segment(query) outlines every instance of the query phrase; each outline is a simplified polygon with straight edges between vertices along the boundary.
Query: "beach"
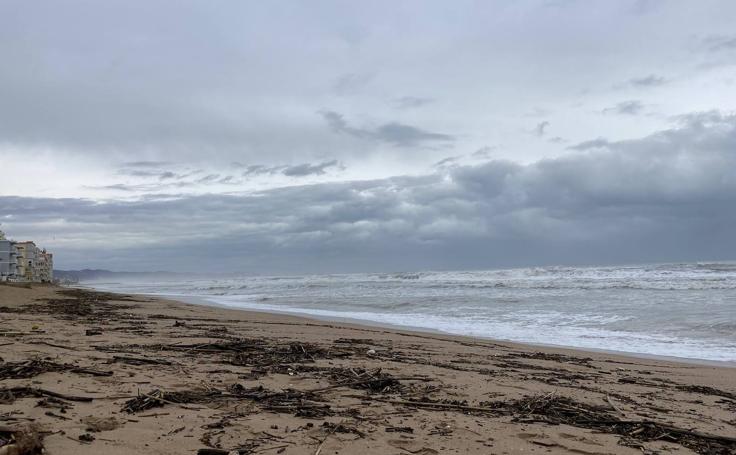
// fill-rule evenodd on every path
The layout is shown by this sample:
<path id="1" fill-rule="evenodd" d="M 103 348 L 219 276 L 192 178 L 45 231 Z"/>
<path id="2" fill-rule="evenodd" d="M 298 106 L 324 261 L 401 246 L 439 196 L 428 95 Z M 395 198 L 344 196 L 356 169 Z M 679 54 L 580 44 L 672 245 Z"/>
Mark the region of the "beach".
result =
<path id="1" fill-rule="evenodd" d="M 198 305 L 145 296 L 117 294 L 34 284 L 28 287 L 0 285 L 0 454 L 10 454 L 11 438 L 29 434 L 28 446 L 42 444 L 48 454 L 216 454 L 241 453 L 327 454 L 544 453 L 621 454 L 660 453 L 736 453 L 736 368 L 611 354 L 315 320 L 295 316 Z"/>

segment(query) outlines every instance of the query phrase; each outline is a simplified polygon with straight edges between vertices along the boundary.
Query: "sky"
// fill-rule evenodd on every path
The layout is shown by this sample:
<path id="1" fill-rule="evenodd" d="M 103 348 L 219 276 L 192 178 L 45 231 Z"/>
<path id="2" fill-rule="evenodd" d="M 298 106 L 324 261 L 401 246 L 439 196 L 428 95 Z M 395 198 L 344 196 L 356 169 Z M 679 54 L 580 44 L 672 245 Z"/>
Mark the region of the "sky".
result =
<path id="1" fill-rule="evenodd" d="M 0 228 L 16 240 L 31 239 L 54 252 L 57 268 L 262 273 L 330 273 L 368 271 L 471 269 L 528 266 L 726 260 L 736 257 L 736 1 L 585 0 L 347 2 L 343 1 L 74 1 L 36 2 L 0 0 Z"/>

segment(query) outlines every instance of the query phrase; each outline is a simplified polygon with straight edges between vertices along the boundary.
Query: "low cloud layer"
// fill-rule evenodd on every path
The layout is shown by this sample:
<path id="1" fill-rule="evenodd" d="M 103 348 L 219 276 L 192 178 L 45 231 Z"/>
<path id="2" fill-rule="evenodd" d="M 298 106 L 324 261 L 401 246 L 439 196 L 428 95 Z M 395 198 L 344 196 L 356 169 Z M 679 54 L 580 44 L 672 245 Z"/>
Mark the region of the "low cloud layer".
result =
<path id="1" fill-rule="evenodd" d="M 22 232 L 58 252 L 59 266 L 72 268 L 92 265 L 116 268 L 266 272 L 270 273 L 509 266 L 534 264 L 706 260 L 736 257 L 732 228 L 736 223 L 736 116 L 713 112 L 684 117 L 680 126 L 636 140 L 610 142 L 598 139 L 570 154 L 525 165 L 504 161 L 444 168 L 427 175 L 282 188 L 243 195 L 198 195 L 156 194 L 133 201 L 0 197 L 0 218 L 9 232 Z M 292 172 L 313 172 L 308 166 Z"/>

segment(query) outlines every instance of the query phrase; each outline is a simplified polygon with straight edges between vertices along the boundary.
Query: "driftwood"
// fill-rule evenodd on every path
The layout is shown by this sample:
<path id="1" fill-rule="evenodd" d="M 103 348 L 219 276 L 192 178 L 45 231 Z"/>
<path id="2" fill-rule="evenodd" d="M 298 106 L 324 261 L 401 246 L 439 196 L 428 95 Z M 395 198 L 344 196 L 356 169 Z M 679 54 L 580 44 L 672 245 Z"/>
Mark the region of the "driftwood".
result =
<path id="1" fill-rule="evenodd" d="M 86 402 L 90 402 L 95 399 L 92 397 L 76 396 L 63 394 L 44 389 L 31 387 L 13 387 L 9 388 L 4 388 L 0 389 L 0 397 L 8 396 L 15 397 L 23 397 L 28 396 L 41 397 L 48 396 L 62 399 L 70 401 Z"/>
<path id="2" fill-rule="evenodd" d="M 151 359 L 147 358 L 134 357 L 124 356 L 114 356 L 110 363 L 121 362 L 130 364 L 135 365 L 149 364 L 156 365 L 172 365 L 172 362 L 164 360 Z"/>
<path id="3" fill-rule="evenodd" d="M 44 341 L 28 341 L 25 343 L 31 344 L 35 344 L 46 345 L 51 347 L 64 349 L 69 350 L 78 350 L 78 347 L 73 347 L 56 344 Z"/>
<path id="4" fill-rule="evenodd" d="M 62 372 L 67 371 L 79 374 L 87 374 L 95 376 L 109 376 L 113 375 L 113 371 L 103 371 L 80 367 L 69 364 L 63 364 L 41 360 L 28 360 L 26 361 L 0 363 L 0 380 L 5 379 L 24 379 L 33 377 L 43 373 L 52 372 Z"/>
<path id="5" fill-rule="evenodd" d="M 471 406 L 448 403 L 424 401 L 393 400 L 374 397 L 370 397 L 355 395 L 350 395 L 350 397 L 375 401 L 383 402 L 391 404 L 417 407 L 422 408 L 430 408 L 438 410 L 454 410 L 472 412 L 493 413 L 498 414 L 501 410 L 501 408 L 495 407 L 489 407 Z"/>
<path id="6" fill-rule="evenodd" d="M 388 380 L 385 378 L 377 377 L 370 377 L 370 378 L 351 381 L 315 389 L 307 390 L 307 392 L 319 392 L 326 391 L 343 387 L 350 387 L 362 385 L 370 386 L 375 385 L 380 385 Z M 404 380 L 423 381 L 433 381 L 433 379 L 422 376 L 408 376 L 406 377 L 391 377 L 390 379 L 394 381 Z"/>

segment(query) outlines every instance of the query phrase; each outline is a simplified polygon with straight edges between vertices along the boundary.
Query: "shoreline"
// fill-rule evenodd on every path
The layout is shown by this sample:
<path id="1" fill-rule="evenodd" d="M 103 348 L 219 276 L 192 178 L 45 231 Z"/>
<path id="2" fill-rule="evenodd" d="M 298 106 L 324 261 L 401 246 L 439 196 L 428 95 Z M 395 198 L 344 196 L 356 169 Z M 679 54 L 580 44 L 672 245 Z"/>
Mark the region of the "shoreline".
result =
<path id="1" fill-rule="evenodd" d="M 230 454 L 275 453 L 287 455 L 342 453 L 437 455 L 443 453 L 553 454 L 576 453 L 633 455 L 645 453 L 736 453 L 736 369 L 561 348 L 537 347 L 518 343 L 328 321 L 142 296 L 47 286 L 18 287 L 0 286 L 0 427 L 36 435 L 49 454 L 66 455 L 149 453 Z"/>
<path id="2" fill-rule="evenodd" d="M 203 305 L 213 307 L 246 312 L 293 316 L 306 320 L 337 323 L 374 328 L 379 328 L 423 334 L 432 334 L 474 340 L 480 340 L 532 348 L 570 350 L 582 353 L 589 353 L 606 354 L 642 360 L 657 360 L 687 364 L 728 368 L 736 368 L 736 361 L 724 361 L 652 354 L 629 351 L 623 351 L 595 348 L 511 340 L 482 336 L 468 336 L 425 327 L 409 326 L 345 317 L 324 316 L 296 311 L 268 309 L 260 309 L 244 307 L 230 306 L 211 300 L 206 296 L 183 295 L 173 294 L 143 294 L 134 294 L 135 295 L 177 301 L 188 304 Z M 82 288 L 96 290 L 93 286 L 80 286 Z"/>

